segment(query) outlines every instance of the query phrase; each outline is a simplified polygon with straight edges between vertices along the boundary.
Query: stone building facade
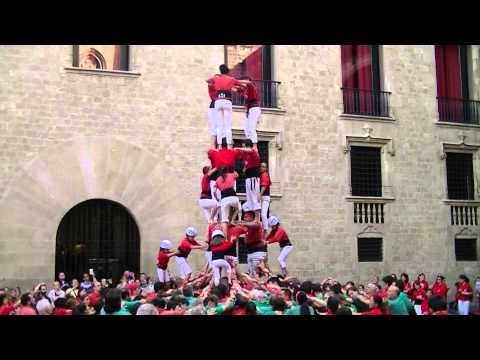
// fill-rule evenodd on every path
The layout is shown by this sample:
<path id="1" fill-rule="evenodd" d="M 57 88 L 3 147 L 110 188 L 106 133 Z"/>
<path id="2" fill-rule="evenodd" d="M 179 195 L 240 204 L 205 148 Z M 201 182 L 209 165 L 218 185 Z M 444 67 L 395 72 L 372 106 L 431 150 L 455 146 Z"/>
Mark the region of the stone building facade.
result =
<path id="1" fill-rule="evenodd" d="M 278 92 L 278 109 L 264 109 L 258 127 L 260 140 L 269 141 L 269 163 L 273 182 L 271 212 L 277 215 L 288 231 L 295 247 L 289 258 L 290 272 L 303 278 L 318 279 L 328 275 L 344 280 L 366 281 L 376 275 L 405 272 L 412 276 L 424 271 L 431 282 L 437 273 L 445 273 L 450 285 L 461 272 L 473 278 L 479 273 L 479 261 L 456 261 L 454 245 L 456 237 L 474 239 L 478 248 L 478 225 L 451 225 L 451 205 L 478 207 L 480 164 L 478 154 L 480 146 L 479 125 L 440 123 L 437 105 L 434 45 L 380 46 L 382 88 L 391 93 L 389 118 L 343 114 L 341 46 L 272 45 L 273 79 L 281 82 Z M 203 214 L 196 204 L 202 167 L 209 163 L 206 157 L 209 141 L 206 113 L 209 102 L 205 81 L 224 60 L 225 46 L 129 46 L 129 72 L 113 72 L 72 68 L 72 45 L 58 46 L 0 46 L 0 285 L 30 285 L 39 280 L 52 280 L 54 276 L 56 239 L 59 223 L 71 208 L 88 199 L 109 199 L 124 205 L 136 220 L 140 233 L 140 269 L 152 274 L 159 241 L 167 238 L 178 244 L 187 225 L 197 226 L 203 234 L 206 226 Z M 353 197 L 350 191 L 350 148 L 355 145 L 381 147 L 383 196 L 377 199 Z M 447 200 L 446 160 L 444 154 L 448 151 L 472 152 L 475 178 L 475 200 L 451 202 Z M 354 203 L 384 204 L 384 223 L 354 223 Z M 382 261 L 358 262 L 358 238 L 382 238 Z M 480 99 L 480 73 L 479 46 L 470 46 L 472 99 Z M 237 107 L 234 112 L 234 136 L 241 139 L 244 110 Z M 191 262 L 194 272 L 204 265 L 203 253 L 193 252 Z M 271 246 L 269 256 L 273 269 L 277 270 L 278 246 Z M 169 268 L 175 273 L 177 269 L 173 261 Z"/>

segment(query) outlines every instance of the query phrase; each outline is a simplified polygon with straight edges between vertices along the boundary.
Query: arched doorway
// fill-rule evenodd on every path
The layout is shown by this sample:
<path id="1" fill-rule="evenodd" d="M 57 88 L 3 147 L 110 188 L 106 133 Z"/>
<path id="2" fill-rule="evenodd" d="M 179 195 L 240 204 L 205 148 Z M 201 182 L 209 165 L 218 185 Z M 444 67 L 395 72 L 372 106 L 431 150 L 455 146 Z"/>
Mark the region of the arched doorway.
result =
<path id="1" fill-rule="evenodd" d="M 61 221 L 57 231 L 56 247 L 55 275 L 62 271 L 66 273 L 68 279 L 76 278 L 80 280 L 81 275 L 93 268 L 98 279 L 102 277 L 111 278 L 114 282 L 118 282 L 124 270 L 129 270 L 138 273 L 140 265 L 140 236 L 136 222 L 128 210 L 120 204 L 111 200 L 99 199 L 91 199 L 78 204 L 68 211 Z"/>

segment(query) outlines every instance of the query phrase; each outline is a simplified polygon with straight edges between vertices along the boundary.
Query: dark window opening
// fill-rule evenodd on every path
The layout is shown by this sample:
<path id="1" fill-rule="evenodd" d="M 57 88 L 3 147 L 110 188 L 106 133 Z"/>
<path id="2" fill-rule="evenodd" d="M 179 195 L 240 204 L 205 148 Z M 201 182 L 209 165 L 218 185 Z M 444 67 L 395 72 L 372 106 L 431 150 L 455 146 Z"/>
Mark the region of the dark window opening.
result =
<path id="1" fill-rule="evenodd" d="M 473 238 L 469 239 L 464 239 L 457 238 L 455 241 L 455 253 L 456 261 L 477 261 L 477 244 L 476 246 L 477 239 Z"/>
<path id="2" fill-rule="evenodd" d="M 101 199 L 93 199 L 82 202 L 74 207 L 63 217 L 57 230 L 56 249 L 55 276 L 60 272 L 65 272 L 69 280 L 76 278 L 81 281 L 81 275 L 88 272 L 90 268 L 94 269 L 97 278 L 111 278 L 115 282 L 119 281 L 123 271 L 128 270 L 138 273 L 140 269 L 140 233 L 135 221 L 126 208 L 113 201 Z"/>
<path id="3" fill-rule="evenodd" d="M 380 148 L 365 147 L 359 146 L 352 146 L 350 151 L 351 157 L 351 192 L 352 196 L 363 196 L 382 197 L 381 163 L 381 159 Z"/>
<path id="4" fill-rule="evenodd" d="M 383 262 L 383 238 L 358 238 L 358 262 Z"/>
<path id="5" fill-rule="evenodd" d="M 447 178 L 448 198 L 454 200 L 474 200 L 474 188 L 473 165 L 473 161 L 472 154 L 462 153 L 446 153 Z"/>

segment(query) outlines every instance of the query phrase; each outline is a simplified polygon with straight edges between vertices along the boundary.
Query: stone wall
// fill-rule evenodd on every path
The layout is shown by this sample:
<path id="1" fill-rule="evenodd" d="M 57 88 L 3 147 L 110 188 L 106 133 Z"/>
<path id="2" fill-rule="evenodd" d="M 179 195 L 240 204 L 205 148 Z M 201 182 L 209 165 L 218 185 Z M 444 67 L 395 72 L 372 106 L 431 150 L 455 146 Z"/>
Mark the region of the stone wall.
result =
<path id="1" fill-rule="evenodd" d="M 201 211 L 196 205 L 202 166 L 207 164 L 206 153 L 209 144 L 206 111 L 209 102 L 205 81 L 224 60 L 224 46 L 131 46 L 131 71 L 140 75 L 90 73 L 71 70 L 72 46 L 0 46 L 0 256 L 0 284 L 23 283 L 53 278 L 56 229 L 63 215 L 76 204 L 89 198 L 100 197 L 118 201 L 130 209 L 140 227 L 142 268 L 152 274 L 159 240 L 169 238 L 177 244 L 186 225 L 193 225 L 204 231 L 206 227 Z M 478 128 L 437 125 L 436 87 L 433 46 L 382 46 L 384 89 L 392 92 L 390 99 L 393 121 L 342 116 L 340 46 L 281 46 L 273 48 L 275 80 L 282 81 L 279 90 L 281 112 L 263 113 L 258 129 L 276 135 L 282 146 L 271 146 L 278 197 L 270 206 L 289 232 L 295 247 L 289 258 L 290 271 L 295 275 L 317 279 L 328 274 L 343 280 L 365 281 L 376 274 L 407 271 L 411 276 L 423 270 L 431 280 L 437 271 L 446 274 L 450 282 L 462 271 L 473 277 L 479 270 L 478 262 L 454 262 L 453 237 L 463 228 L 449 226 L 449 207 L 441 201 L 447 198 L 445 160 L 441 159 L 442 143 L 459 143 L 459 130 L 466 136 L 465 143 L 480 145 Z M 366 226 L 353 223 L 352 204 L 344 198 L 349 195 L 349 154 L 344 151 L 347 136 L 365 137 L 365 124 L 372 128 L 371 137 L 393 139 L 394 155 L 384 151 L 382 161 L 394 200 L 386 204 L 386 222 L 372 229 L 384 235 L 384 261 L 380 263 L 358 263 L 356 237 Z M 479 82 L 477 46 L 471 48 L 474 56 L 474 86 Z M 197 270 L 204 264 L 201 252 L 192 255 L 192 269 Z M 235 111 L 233 128 L 242 129 L 243 111 Z M 273 246 L 269 256 L 273 268 L 277 270 L 278 247 Z M 172 261 L 171 270 L 178 270 Z"/>

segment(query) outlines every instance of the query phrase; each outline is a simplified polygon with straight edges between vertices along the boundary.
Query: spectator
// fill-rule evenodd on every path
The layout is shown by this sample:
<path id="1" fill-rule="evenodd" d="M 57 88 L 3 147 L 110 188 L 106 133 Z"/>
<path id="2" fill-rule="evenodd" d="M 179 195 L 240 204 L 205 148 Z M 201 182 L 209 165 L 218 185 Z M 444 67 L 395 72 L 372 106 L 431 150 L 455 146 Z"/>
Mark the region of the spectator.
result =
<path id="1" fill-rule="evenodd" d="M 53 311 L 53 307 L 49 301 L 47 299 L 43 298 L 36 304 L 36 308 L 38 315 L 51 315 Z"/>
<path id="2" fill-rule="evenodd" d="M 470 305 L 473 295 L 473 290 L 470 284 L 470 279 L 465 275 L 463 274 L 459 276 L 458 297 L 458 315 L 469 315 Z"/>
<path id="3" fill-rule="evenodd" d="M 377 295 L 375 295 L 370 298 L 370 302 L 369 304 L 370 310 L 366 312 L 362 313 L 362 315 L 384 315 L 383 306 L 383 301 L 381 297 Z"/>
<path id="4" fill-rule="evenodd" d="M 5 293 L 0 294 L 0 315 L 10 315 L 14 310 L 15 309 L 13 304 L 8 293 L 4 292 Z"/>
<path id="5" fill-rule="evenodd" d="M 122 307 L 122 302 L 121 291 L 118 289 L 112 289 L 106 294 L 104 306 L 101 311 L 99 315 L 131 315 L 128 311 Z"/>
<path id="6" fill-rule="evenodd" d="M 59 298 L 65 298 L 65 293 L 62 289 L 61 291 L 61 286 L 59 281 L 55 281 L 53 284 L 53 287 L 51 291 L 49 292 L 48 297 L 50 299 L 51 303 L 53 303 Z"/>
<path id="7" fill-rule="evenodd" d="M 89 301 L 89 305 L 91 306 L 95 306 L 96 303 L 102 299 L 102 294 L 101 296 L 102 288 L 102 284 L 97 281 L 98 282 L 94 282 L 94 284 L 93 291 L 88 295 Z"/>
<path id="8" fill-rule="evenodd" d="M 429 302 L 428 302 L 431 315 L 448 315 L 447 307 L 447 303 L 443 298 L 443 297 L 436 295 L 434 295 L 430 297 Z"/>
<path id="9" fill-rule="evenodd" d="M 438 296 L 442 297 L 446 302 L 447 300 L 448 288 L 445 281 L 445 277 L 441 275 L 438 275 L 435 283 L 432 287 L 432 294 Z"/>
<path id="10" fill-rule="evenodd" d="M 140 305 L 136 313 L 136 315 L 158 315 L 158 312 L 155 306 L 151 304 L 146 303 L 141 305 Z"/>
<path id="11" fill-rule="evenodd" d="M 60 289 L 63 291 L 65 291 L 70 287 L 67 281 L 66 282 L 66 277 L 64 272 L 60 272 L 58 275 L 57 281 L 58 281 L 60 285 Z"/>
<path id="12" fill-rule="evenodd" d="M 88 292 L 86 293 L 91 293 L 93 290 L 93 283 L 91 278 L 89 274 L 88 273 L 84 273 L 82 277 L 83 281 L 80 283 L 80 287 L 81 289 L 85 289 Z"/>
<path id="13" fill-rule="evenodd" d="M 33 307 L 34 300 L 32 295 L 30 292 L 26 292 L 28 293 L 23 294 L 20 299 L 20 305 L 15 311 L 15 315 L 38 315 Z"/>
<path id="14" fill-rule="evenodd" d="M 398 287 L 394 286 L 390 286 L 387 291 L 388 303 L 392 315 L 408 315 L 408 311 L 403 300 L 399 297 L 400 291 Z"/>

